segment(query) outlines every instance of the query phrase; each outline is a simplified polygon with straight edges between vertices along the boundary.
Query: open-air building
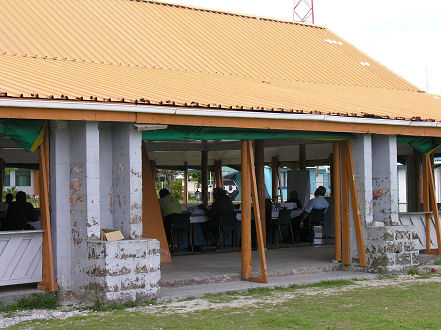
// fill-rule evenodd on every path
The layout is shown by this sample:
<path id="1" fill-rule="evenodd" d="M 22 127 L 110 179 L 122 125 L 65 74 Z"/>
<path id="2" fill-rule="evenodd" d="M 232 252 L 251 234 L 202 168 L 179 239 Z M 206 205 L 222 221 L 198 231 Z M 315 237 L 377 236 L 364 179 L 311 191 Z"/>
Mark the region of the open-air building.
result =
<path id="1" fill-rule="evenodd" d="M 5 138 L 0 143 L 3 164 L 33 163 L 40 166 L 40 200 L 42 232 L 0 232 L 0 286 L 40 281 L 40 286 L 51 291 L 98 297 L 107 300 L 129 300 L 156 296 L 161 276 L 160 266 L 172 262 L 155 191 L 153 166 L 199 166 L 203 174 L 203 201 L 207 202 L 206 168 L 226 164 L 239 166 L 241 170 L 241 256 L 235 261 L 242 267 L 237 276 L 245 280 L 268 281 L 268 268 L 266 262 L 263 169 L 265 164 L 271 165 L 275 174 L 283 162 L 294 170 L 309 165 L 331 164 L 335 252 L 331 258 L 344 265 L 358 265 L 374 272 L 400 271 L 417 264 L 420 252 L 439 254 L 440 233 L 431 158 L 441 135 L 441 101 L 439 96 L 428 94 L 401 78 L 324 27 L 147 1 L 111 0 L 104 2 L 96 0 L 4 0 L 0 14 L 0 132 Z M 398 214 L 397 159 L 407 164 L 407 214 Z M 254 211 L 260 267 L 251 268 L 251 203 Z M 100 241 L 100 228 L 120 229 L 126 239 L 114 242 Z M 31 246 L 27 235 L 40 236 Z M 276 175 L 273 180 L 273 196 L 277 195 Z M 7 153 L 13 142 L 16 157 Z M 286 264 L 296 262 L 287 257 Z"/>

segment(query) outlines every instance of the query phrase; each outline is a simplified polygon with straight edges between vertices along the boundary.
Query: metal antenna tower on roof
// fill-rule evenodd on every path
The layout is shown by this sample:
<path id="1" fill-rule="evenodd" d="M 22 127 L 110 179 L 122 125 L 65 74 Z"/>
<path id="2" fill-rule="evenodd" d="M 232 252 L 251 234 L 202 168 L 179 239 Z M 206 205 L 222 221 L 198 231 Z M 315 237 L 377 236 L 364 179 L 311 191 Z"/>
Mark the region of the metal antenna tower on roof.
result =
<path id="1" fill-rule="evenodd" d="M 313 0 L 294 0 L 293 19 L 294 21 L 301 22 L 311 23 L 314 24 L 314 13 Z"/>

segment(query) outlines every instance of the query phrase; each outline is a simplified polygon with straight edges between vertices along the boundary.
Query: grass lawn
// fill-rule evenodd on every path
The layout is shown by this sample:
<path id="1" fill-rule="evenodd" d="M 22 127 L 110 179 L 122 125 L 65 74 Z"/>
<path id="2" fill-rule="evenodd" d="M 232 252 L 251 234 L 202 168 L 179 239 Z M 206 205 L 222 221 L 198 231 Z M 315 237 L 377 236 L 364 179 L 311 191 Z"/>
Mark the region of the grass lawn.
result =
<path id="1" fill-rule="evenodd" d="M 45 329 L 49 328 L 96 329 L 108 328 L 161 329 L 185 328 L 190 329 L 214 329 L 237 328 L 245 329 L 276 328 L 290 329 L 295 328 L 313 329 L 318 328 L 346 328 L 359 329 L 363 328 L 386 329 L 406 328 L 411 329 L 430 328 L 437 329 L 441 327 L 441 277 L 431 277 L 424 279 L 390 279 L 362 281 L 341 281 L 325 282 L 314 286 L 256 290 L 244 293 L 237 293 L 210 295 L 200 298 L 177 302 L 160 303 L 151 305 L 142 305 L 134 308 L 106 310 L 63 320 L 57 319 L 36 320 L 17 324 L 14 328 L 26 328 Z"/>

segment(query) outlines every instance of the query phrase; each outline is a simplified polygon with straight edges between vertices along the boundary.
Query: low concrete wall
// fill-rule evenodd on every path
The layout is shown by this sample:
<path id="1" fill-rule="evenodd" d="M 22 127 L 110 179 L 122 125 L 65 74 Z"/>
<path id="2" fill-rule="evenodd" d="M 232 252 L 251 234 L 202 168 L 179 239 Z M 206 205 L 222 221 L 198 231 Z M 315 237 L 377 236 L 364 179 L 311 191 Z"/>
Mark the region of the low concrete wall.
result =
<path id="1" fill-rule="evenodd" d="M 392 226 L 383 226 L 379 227 L 373 226 L 367 226 L 367 236 L 366 247 L 368 263 L 368 270 L 372 272 L 387 273 L 402 272 L 418 266 L 419 251 L 416 246 L 418 236 L 415 230 L 414 226 L 396 225 Z"/>
<path id="2" fill-rule="evenodd" d="M 139 299 L 146 300 L 155 298 L 159 290 L 160 270 L 160 248 L 159 241 L 152 239 L 139 239 L 135 240 L 125 240 L 112 242 L 91 240 L 87 242 L 88 260 L 89 261 L 85 272 L 88 277 L 88 282 L 84 288 L 84 294 L 89 298 L 93 298 L 103 301 L 113 301 L 118 302 L 133 301 Z"/>

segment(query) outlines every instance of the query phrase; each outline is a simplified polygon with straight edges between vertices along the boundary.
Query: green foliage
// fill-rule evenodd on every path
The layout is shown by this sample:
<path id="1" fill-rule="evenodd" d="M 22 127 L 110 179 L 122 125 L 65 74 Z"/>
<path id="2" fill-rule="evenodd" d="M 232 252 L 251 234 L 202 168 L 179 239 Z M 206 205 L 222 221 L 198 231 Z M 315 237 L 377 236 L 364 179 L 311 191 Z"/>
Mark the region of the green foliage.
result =
<path id="1" fill-rule="evenodd" d="M 3 191 L 3 200 L 5 200 L 7 194 L 11 193 L 11 195 L 12 193 L 15 199 L 16 194 L 18 191 L 15 186 L 11 186 L 13 187 L 7 188 L 7 189 Z"/>
<path id="2" fill-rule="evenodd" d="M 417 269 L 411 269 L 408 271 L 408 275 L 418 275 L 419 273 Z"/>
<path id="3" fill-rule="evenodd" d="M 35 294 L 31 296 L 19 299 L 16 303 L 4 307 L 0 307 L 1 312 L 2 311 L 25 310 L 40 309 L 55 309 L 59 307 L 59 304 L 56 296 L 52 294 Z"/>
<path id="4" fill-rule="evenodd" d="M 182 179 L 177 179 L 173 182 L 172 189 L 172 193 L 175 198 L 181 198 L 183 192 Z"/>
<path id="5" fill-rule="evenodd" d="M 435 260 L 434 264 L 437 265 L 441 265 L 441 260 Z"/>

